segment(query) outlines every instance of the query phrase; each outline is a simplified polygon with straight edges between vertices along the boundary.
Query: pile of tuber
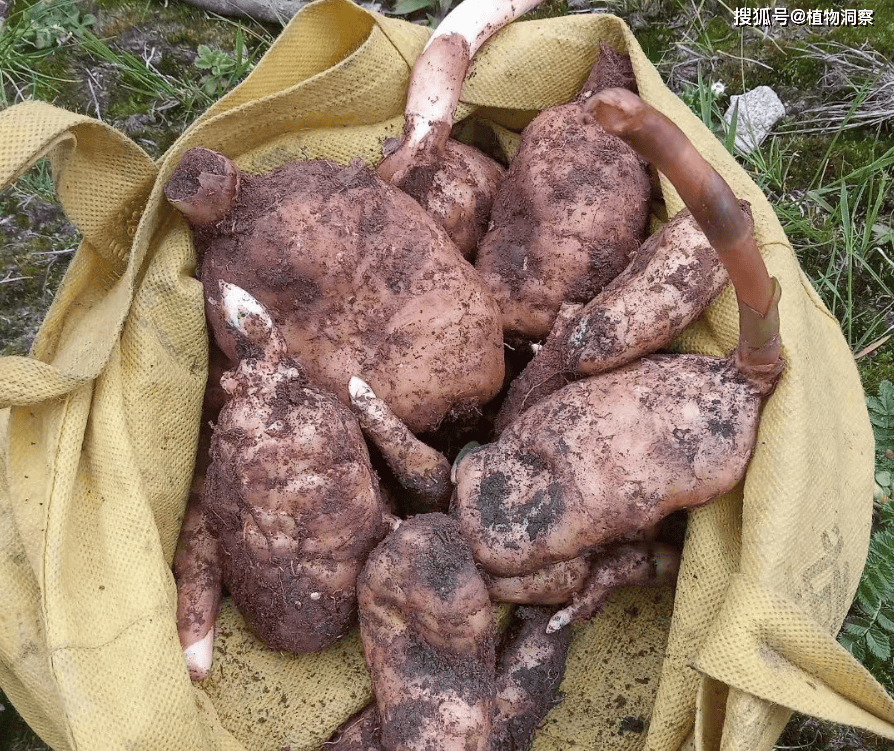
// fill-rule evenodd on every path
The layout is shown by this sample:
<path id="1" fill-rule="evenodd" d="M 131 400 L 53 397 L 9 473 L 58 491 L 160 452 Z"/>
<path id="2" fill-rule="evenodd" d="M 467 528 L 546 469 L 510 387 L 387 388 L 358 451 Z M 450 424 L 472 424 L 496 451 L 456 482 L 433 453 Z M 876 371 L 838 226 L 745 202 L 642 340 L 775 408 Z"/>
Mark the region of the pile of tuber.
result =
<path id="1" fill-rule="evenodd" d="M 728 272 L 740 303 L 740 341 L 728 357 L 647 355 L 614 370 L 586 376 L 546 396 L 510 424 L 496 442 L 472 450 L 454 465 L 455 490 L 448 517 L 432 514 L 415 517 L 386 538 L 369 558 L 358 586 L 362 638 L 380 714 L 382 747 L 420 750 L 436 747 L 489 750 L 498 732 L 494 628 L 487 598 L 544 605 L 568 603 L 551 616 L 543 633 L 557 635 L 573 621 L 593 615 L 613 587 L 628 584 L 666 584 L 675 580 L 680 554 L 650 537 L 656 524 L 675 510 L 706 504 L 741 482 L 754 448 L 762 403 L 772 392 L 783 370 L 778 317 L 779 286 L 768 274 L 754 240 L 747 210 L 675 125 L 626 89 L 608 89 L 587 100 L 577 116 L 597 119 L 606 130 L 626 140 L 671 180 Z M 366 390 L 354 408 L 371 415 L 375 396 Z M 582 326 L 580 352 L 598 350 Z M 393 428 L 386 425 L 373 439 L 386 442 Z"/>
<path id="2" fill-rule="evenodd" d="M 629 60 L 605 44 L 577 99 L 541 113 L 525 131 L 509 172 L 449 137 L 461 85 L 475 50 L 500 26 L 540 1 L 498 4 L 490 17 L 464 2 L 438 28 L 413 71 L 402 138 L 374 171 L 356 161 L 347 166 L 323 160 L 290 163 L 266 175 L 246 175 L 227 157 L 207 149 L 188 150 L 164 192 L 192 226 L 213 338 L 231 370 L 210 378 L 206 414 L 225 397 L 211 440 L 201 497 L 191 498 L 175 561 L 181 638 L 193 677 L 207 677 L 221 585 L 226 587 L 252 630 L 271 648 L 302 653 L 324 649 L 358 621 L 376 702 L 344 724 L 329 746 L 346 751 L 524 751 L 543 717 L 557 702 L 572 623 L 596 613 L 615 586 L 673 584 L 681 553 L 656 537 L 655 529 L 671 512 L 708 503 L 741 482 L 754 449 L 761 409 L 783 372 L 778 316 L 779 287 L 770 279 L 753 238 L 750 214 L 674 124 L 639 99 Z M 545 338 L 545 345 L 511 386 L 496 419 L 496 439 L 450 462 L 418 436 L 437 438 L 443 421 L 493 410 L 504 379 L 504 343 Z M 740 341 L 727 357 L 655 354 L 705 309 L 730 279 L 740 302 Z M 652 186 L 648 164 L 668 177 L 689 207 L 646 240 Z M 378 471 L 393 473 L 420 512 L 401 522 L 391 515 L 363 436 L 373 444 Z M 493 602 L 519 603 L 515 621 L 501 640 L 494 617 Z M 447 79 L 445 89 L 433 95 L 432 81 Z M 465 260 L 479 246 L 475 267 Z"/>
<path id="3" fill-rule="evenodd" d="M 530 406 L 564 385 L 583 376 L 607 372 L 665 347 L 708 307 L 729 281 L 725 268 L 688 209 L 675 216 L 637 250 L 625 270 L 587 304 L 563 303 L 549 335 L 522 373 L 514 379 L 495 421 L 496 432 L 500 432 Z M 743 210 L 750 216 L 749 206 L 743 201 Z"/>

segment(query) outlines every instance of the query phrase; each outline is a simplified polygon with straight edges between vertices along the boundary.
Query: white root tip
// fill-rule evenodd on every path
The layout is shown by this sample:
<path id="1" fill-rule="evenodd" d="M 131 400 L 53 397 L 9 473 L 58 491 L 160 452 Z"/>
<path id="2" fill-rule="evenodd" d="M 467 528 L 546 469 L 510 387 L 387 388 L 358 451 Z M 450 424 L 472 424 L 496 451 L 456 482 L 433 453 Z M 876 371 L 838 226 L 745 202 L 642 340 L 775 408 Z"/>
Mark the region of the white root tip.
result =
<path id="1" fill-rule="evenodd" d="M 365 397 L 370 398 L 375 398 L 376 396 L 372 389 L 367 383 L 357 376 L 352 376 L 349 381 L 348 389 L 352 402 L 356 404 L 357 399 Z"/>
<path id="2" fill-rule="evenodd" d="M 542 350 L 543 346 L 542 344 L 536 343 L 531 343 L 530 346 L 531 350 L 535 356 Z"/>
<path id="3" fill-rule="evenodd" d="M 570 624 L 572 620 L 571 609 L 570 607 L 559 611 L 551 618 L 545 630 L 547 634 L 551 634 Z"/>
<path id="4" fill-rule="evenodd" d="M 195 681 L 203 680 L 209 676 L 212 663 L 213 653 L 214 635 L 215 629 L 212 627 L 203 639 L 184 649 L 184 654 L 191 679 Z"/>
<path id="5" fill-rule="evenodd" d="M 249 335 L 244 326 L 244 320 L 250 316 L 256 316 L 264 328 L 269 330 L 273 330 L 273 323 L 266 308 L 256 299 L 245 290 L 231 283 L 221 280 L 219 285 L 223 307 L 228 322 L 232 327 L 245 335 Z"/>

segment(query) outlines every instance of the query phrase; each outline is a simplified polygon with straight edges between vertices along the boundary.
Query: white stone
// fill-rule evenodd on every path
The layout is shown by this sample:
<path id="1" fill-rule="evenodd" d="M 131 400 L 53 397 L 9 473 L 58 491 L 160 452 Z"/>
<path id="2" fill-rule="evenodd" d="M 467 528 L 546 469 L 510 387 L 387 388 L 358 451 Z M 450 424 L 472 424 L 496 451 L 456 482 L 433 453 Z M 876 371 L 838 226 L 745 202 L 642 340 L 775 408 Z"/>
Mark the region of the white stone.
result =
<path id="1" fill-rule="evenodd" d="M 736 149 L 742 153 L 750 153 L 768 136 L 775 124 L 785 115 L 785 107 L 774 91 L 769 86 L 760 86 L 741 95 L 730 96 L 731 103 L 725 115 L 726 122 L 731 125 L 734 111 L 738 108 L 736 127 Z"/>

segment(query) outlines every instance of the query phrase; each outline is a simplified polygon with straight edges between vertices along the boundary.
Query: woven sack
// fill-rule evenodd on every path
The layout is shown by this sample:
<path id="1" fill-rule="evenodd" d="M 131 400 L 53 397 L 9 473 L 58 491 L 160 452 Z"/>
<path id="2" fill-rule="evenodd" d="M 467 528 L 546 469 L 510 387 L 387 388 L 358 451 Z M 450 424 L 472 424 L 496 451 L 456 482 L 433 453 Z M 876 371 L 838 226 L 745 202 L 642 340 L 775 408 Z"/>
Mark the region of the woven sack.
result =
<path id="1" fill-rule="evenodd" d="M 317 749 L 343 719 L 369 701 L 369 682 L 356 631 L 322 654 L 293 657 L 260 646 L 228 603 L 221 614 L 212 677 L 196 686 L 188 678 L 175 629 L 175 589 L 169 568 L 192 474 L 207 356 L 201 285 L 193 278 L 194 256 L 186 223 L 164 202 L 161 190 L 185 149 L 199 144 L 228 153 L 247 172 L 264 172 L 293 159 L 377 160 L 383 139 L 399 134 L 409 71 L 430 33 L 424 28 L 366 12 L 345 0 L 320 0 L 300 11 L 246 81 L 207 111 L 157 163 L 129 140 L 98 121 L 32 101 L 0 112 L 0 185 L 8 185 L 44 154 L 51 160 L 61 203 L 84 237 L 28 356 L 0 358 L 0 686 L 26 720 L 54 749 Z M 783 289 L 781 314 L 786 374 L 764 410 L 757 447 L 743 486 L 691 516 L 677 591 L 628 589 L 613 593 L 602 615 L 576 629 L 564 682 L 565 702 L 550 714 L 535 740 L 534 749 L 769 749 L 793 709 L 894 736 L 894 702 L 833 638 L 855 592 L 867 550 L 872 498 L 872 437 L 856 368 L 838 327 L 804 277 L 768 202 L 723 148 L 662 82 L 623 22 L 609 15 L 578 16 L 514 24 L 483 48 L 466 83 L 457 119 L 473 116 L 491 128 L 509 156 L 517 145 L 517 132 L 539 109 L 572 98 L 594 61 L 600 39 L 631 55 L 642 97 L 675 120 L 754 212 L 758 242 Z M 738 315 L 729 290 L 676 342 L 678 350 L 723 355 L 736 345 Z M 682 208 L 677 194 L 663 185 L 668 215 Z"/>

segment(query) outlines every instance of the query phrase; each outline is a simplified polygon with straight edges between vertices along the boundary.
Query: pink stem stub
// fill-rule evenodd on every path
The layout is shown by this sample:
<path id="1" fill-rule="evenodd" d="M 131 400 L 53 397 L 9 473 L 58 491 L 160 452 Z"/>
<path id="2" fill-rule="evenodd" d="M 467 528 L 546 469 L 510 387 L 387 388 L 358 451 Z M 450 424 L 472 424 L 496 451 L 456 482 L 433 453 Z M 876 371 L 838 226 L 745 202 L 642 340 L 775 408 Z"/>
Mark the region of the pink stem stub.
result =
<path id="1" fill-rule="evenodd" d="M 465 0 L 448 14 L 433 34 L 413 68 L 405 108 L 405 125 L 401 144 L 379 167 L 379 175 L 388 181 L 394 174 L 414 161 L 416 154 L 443 150 L 447 141 L 470 62 L 485 41 L 514 19 L 538 6 L 544 0 Z"/>
<path id="2" fill-rule="evenodd" d="M 778 305 L 780 291 L 778 283 L 770 277 L 753 235 L 751 225 L 729 186 L 697 150 L 678 126 L 630 91 L 614 87 L 600 92 L 582 104 L 583 118 L 593 117 L 607 131 L 621 138 L 670 180 L 727 269 L 743 313 L 740 319 L 740 345 L 736 357 L 742 364 L 760 366 L 776 363 L 780 356 Z"/>
<path id="3" fill-rule="evenodd" d="M 241 175 L 234 163 L 227 157 L 213 150 L 197 147 L 187 151 L 164 189 L 165 195 L 171 204 L 180 211 L 193 226 L 206 226 L 220 221 L 230 210 L 235 202 L 239 190 Z"/>

